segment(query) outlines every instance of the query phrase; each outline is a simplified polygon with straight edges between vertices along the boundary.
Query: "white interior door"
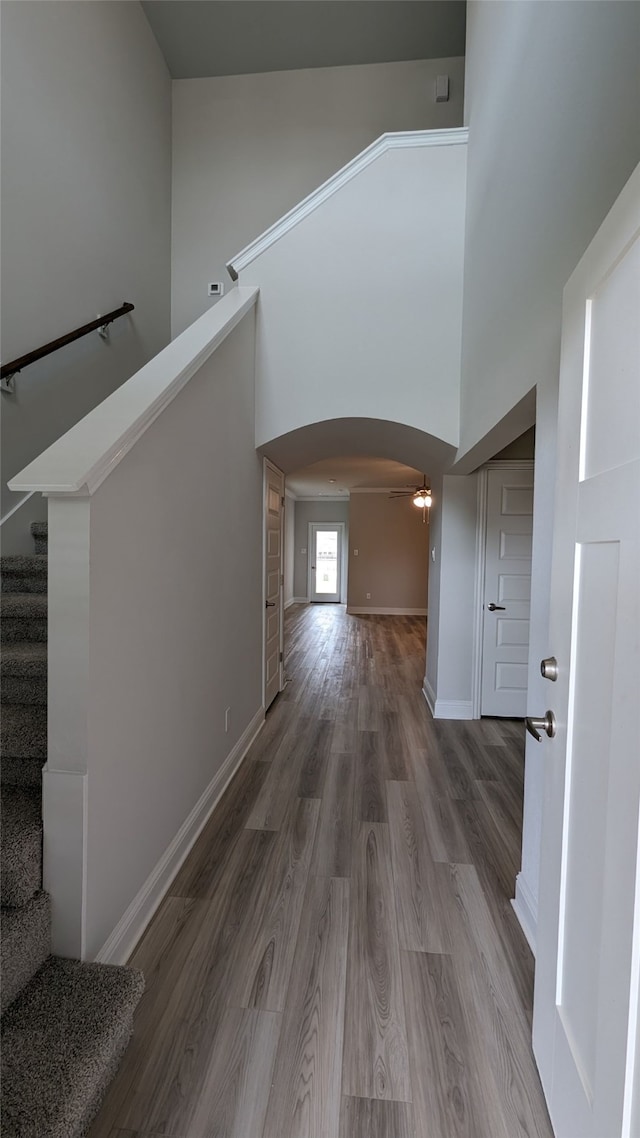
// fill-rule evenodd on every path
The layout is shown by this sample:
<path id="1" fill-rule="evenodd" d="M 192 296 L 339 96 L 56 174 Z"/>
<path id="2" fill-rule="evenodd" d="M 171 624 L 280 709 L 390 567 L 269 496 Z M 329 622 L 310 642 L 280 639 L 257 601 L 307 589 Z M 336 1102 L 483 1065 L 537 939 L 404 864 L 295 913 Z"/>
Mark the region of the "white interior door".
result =
<path id="1" fill-rule="evenodd" d="M 309 598 L 312 603 L 325 602 L 336 603 L 340 601 L 341 593 L 342 539 L 342 525 L 327 523 L 328 524 L 312 523 L 310 527 L 311 538 L 310 545 L 310 575 Z"/>
<path id="2" fill-rule="evenodd" d="M 526 713 L 531 579 L 533 505 L 533 464 L 516 468 L 495 467 L 487 471 L 487 514 L 485 554 L 481 688 L 481 715 L 522 718 Z"/>
<path id="3" fill-rule="evenodd" d="M 636 1054 L 640 934 L 638 855 L 638 815 L 640 799 L 640 555 L 640 166 L 588 249 L 565 289 L 558 429 L 558 456 L 550 620 L 549 653 L 558 659 L 558 681 L 549 683 L 548 705 L 557 718 L 556 738 L 544 738 L 545 784 L 534 1020 L 534 1046 L 557 1138 L 627 1138 L 640 1132 L 633 1084 L 638 1079 Z"/>
<path id="4" fill-rule="evenodd" d="M 264 652 L 264 702 L 266 710 L 283 686 L 283 522 L 284 474 L 265 459 L 264 466 L 264 592 L 265 610 L 263 634 Z"/>

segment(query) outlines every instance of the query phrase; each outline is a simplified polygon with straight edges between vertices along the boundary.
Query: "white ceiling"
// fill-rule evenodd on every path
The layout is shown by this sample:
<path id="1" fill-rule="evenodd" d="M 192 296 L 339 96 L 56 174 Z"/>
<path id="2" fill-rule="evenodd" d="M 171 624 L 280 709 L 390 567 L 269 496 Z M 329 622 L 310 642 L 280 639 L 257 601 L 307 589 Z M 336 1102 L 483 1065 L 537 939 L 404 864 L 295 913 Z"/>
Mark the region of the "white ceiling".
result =
<path id="1" fill-rule="evenodd" d="M 142 6 L 174 79 L 203 77 L 456 56 L 464 55 L 466 7 L 464 0 L 143 0 Z"/>
<path id="2" fill-rule="evenodd" d="M 348 497 L 351 490 L 365 488 L 414 488 L 422 484 L 423 473 L 401 463 L 385 459 L 361 457 L 339 457 L 320 461 L 295 471 L 286 477 L 286 487 L 298 497 Z"/>

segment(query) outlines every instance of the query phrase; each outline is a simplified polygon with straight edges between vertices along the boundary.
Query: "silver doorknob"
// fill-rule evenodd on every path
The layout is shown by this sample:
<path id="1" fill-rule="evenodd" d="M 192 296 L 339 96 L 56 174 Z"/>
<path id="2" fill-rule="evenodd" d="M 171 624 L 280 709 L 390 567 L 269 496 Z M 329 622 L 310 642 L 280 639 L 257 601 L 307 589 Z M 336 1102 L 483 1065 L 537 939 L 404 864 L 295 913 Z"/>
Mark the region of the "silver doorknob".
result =
<path id="1" fill-rule="evenodd" d="M 549 738 L 553 738 L 556 733 L 556 722 L 554 714 L 551 710 L 547 710 L 543 718 L 525 717 L 525 725 L 527 730 L 537 741 L 541 741 L 542 736 L 540 732 L 544 731 Z"/>
<path id="2" fill-rule="evenodd" d="M 542 677 L 548 680 L 555 682 L 558 678 L 559 671 L 557 659 L 553 656 L 541 660 L 540 669 Z"/>
<path id="3" fill-rule="evenodd" d="M 492 612 L 495 611 L 505 611 L 505 606 L 498 605 L 492 602 L 487 605 L 487 609 Z"/>
<path id="4" fill-rule="evenodd" d="M 272 602 L 268 600 L 266 602 L 266 607 L 276 607 L 276 602 Z"/>

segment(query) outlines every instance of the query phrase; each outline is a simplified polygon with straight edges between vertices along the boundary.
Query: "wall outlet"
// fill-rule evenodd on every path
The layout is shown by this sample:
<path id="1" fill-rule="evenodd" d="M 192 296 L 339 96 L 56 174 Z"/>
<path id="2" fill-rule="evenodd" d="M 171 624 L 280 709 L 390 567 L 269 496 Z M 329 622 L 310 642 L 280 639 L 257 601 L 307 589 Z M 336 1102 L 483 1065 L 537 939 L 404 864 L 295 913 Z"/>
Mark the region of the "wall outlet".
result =
<path id="1" fill-rule="evenodd" d="M 367 592 L 366 595 L 366 599 L 371 599 L 371 593 Z"/>
<path id="2" fill-rule="evenodd" d="M 224 282 L 212 282 L 208 284 L 208 295 L 213 296 L 220 297 L 224 295 Z"/>
<path id="3" fill-rule="evenodd" d="M 231 707 L 227 707 L 224 714 L 225 733 L 228 733 L 229 729 L 230 721 L 230 717 Z"/>

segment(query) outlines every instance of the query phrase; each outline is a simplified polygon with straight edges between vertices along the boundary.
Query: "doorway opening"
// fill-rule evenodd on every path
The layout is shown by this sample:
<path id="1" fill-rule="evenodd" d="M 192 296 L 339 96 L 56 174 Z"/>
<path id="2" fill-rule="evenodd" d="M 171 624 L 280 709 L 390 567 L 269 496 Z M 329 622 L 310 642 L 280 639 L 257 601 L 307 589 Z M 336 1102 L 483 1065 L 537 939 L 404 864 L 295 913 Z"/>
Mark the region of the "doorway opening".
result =
<path id="1" fill-rule="evenodd" d="M 309 571 L 308 594 L 310 603 L 340 603 L 343 599 L 343 583 L 346 577 L 344 562 L 345 537 L 345 526 L 343 522 L 328 522 L 326 523 L 309 523 Z"/>

